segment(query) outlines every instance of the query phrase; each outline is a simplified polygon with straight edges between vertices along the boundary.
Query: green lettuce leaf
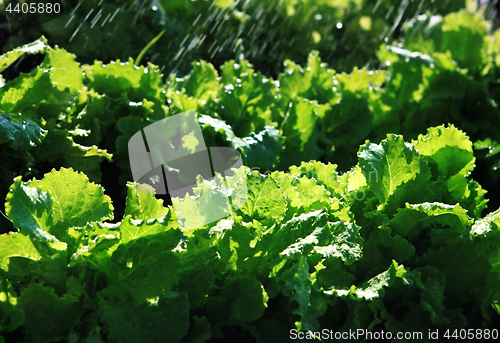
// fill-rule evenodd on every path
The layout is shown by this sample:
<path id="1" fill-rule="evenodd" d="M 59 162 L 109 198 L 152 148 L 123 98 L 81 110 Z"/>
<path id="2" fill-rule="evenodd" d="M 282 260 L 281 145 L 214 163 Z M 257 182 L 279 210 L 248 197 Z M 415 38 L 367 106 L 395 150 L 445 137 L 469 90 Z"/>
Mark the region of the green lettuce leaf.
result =
<path id="1" fill-rule="evenodd" d="M 329 163 L 325 164 L 321 162 L 313 161 L 306 162 L 301 162 L 300 166 L 290 166 L 290 175 L 305 176 L 309 179 L 315 179 L 319 185 L 325 186 L 323 187 L 330 192 L 332 196 L 337 196 L 344 192 L 342 185 L 339 180 L 339 175 L 337 171 L 337 165 Z"/>
<path id="2" fill-rule="evenodd" d="M 145 340 L 150 342 L 161 341 L 168 337 L 170 343 L 178 343 L 187 334 L 189 326 L 189 302 L 186 293 L 171 293 L 158 299 L 153 303 L 145 303 L 139 306 L 131 306 L 131 304 L 126 304 L 119 306 L 107 301 L 101 300 L 99 304 L 100 313 L 104 322 L 104 326 L 109 333 L 110 338 L 124 342 L 130 343 Z"/>
<path id="3" fill-rule="evenodd" d="M 147 185 L 140 185 L 129 182 L 127 184 L 127 192 L 126 205 L 124 217 L 130 215 L 132 219 L 136 220 L 140 219 L 144 220 L 162 218 L 169 212 L 169 209 L 163 206 L 163 201 L 155 198 L 153 188 Z"/>
<path id="4" fill-rule="evenodd" d="M 261 317 L 267 307 L 268 297 L 261 283 L 249 276 L 243 276 L 235 278 L 229 280 L 221 290 L 221 294 L 225 301 L 220 304 L 222 308 L 220 309 L 228 313 L 228 320 L 246 323 L 249 323 Z"/>
<path id="5" fill-rule="evenodd" d="M 360 148 L 359 155 L 359 165 L 367 180 L 369 187 L 377 196 L 381 204 L 386 203 L 391 195 L 401 186 L 407 182 L 414 179 L 425 168 L 425 164 L 414 147 L 405 143 L 402 136 L 396 135 L 387 135 L 387 139 L 383 140 L 380 144 L 367 143 Z"/>
<path id="6" fill-rule="evenodd" d="M 444 18 L 443 27 L 441 51 L 443 52 L 450 51 L 453 59 L 458 62 L 460 66 L 472 70 L 480 68 L 485 64 L 487 56 L 487 46 L 484 38 L 487 33 L 487 22 L 477 13 L 471 13 L 464 10 L 455 13 L 451 13 Z"/>
<path id="7" fill-rule="evenodd" d="M 177 246 L 181 237 L 179 230 L 168 230 L 168 231 L 140 237 L 118 246 L 112 254 L 111 258 L 102 262 L 102 267 L 109 283 L 114 285 L 120 289 L 126 290 L 129 295 L 133 298 L 134 302 L 137 306 L 146 302 L 150 299 L 163 296 L 177 284 L 179 277 L 179 270 L 180 264 L 178 256 L 171 250 Z"/>
<path id="8" fill-rule="evenodd" d="M 276 181 L 269 176 L 264 176 L 256 171 L 253 171 L 247 175 L 248 201 L 236 212 L 242 214 L 245 221 L 251 221 L 255 220 L 259 221 L 264 225 L 270 227 L 275 223 L 279 223 L 282 218 L 283 220 L 287 207 L 287 203 Z"/>
<path id="9" fill-rule="evenodd" d="M 244 137 L 249 136 L 251 132 L 258 132 L 264 129 L 265 125 L 272 125 L 272 115 L 271 108 L 275 102 L 276 85 L 270 80 L 264 77 L 260 72 L 254 73 L 253 69 L 249 66 L 247 72 L 241 72 L 241 68 L 235 64 L 228 62 L 222 68 L 222 78 L 223 82 L 229 79 L 232 83 L 225 83 L 218 96 L 214 104 L 214 111 L 233 128 L 234 133 L 239 137 Z M 238 78 L 231 75 L 238 74 Z"/>
<path id="10" fill-rule="evenodd" d="M 295 99 L 299 97 L 316 101 L 320 104 L 332 104 L 337 100 L 335 90 L 338 82 L 335 78 L 335 71 L 328 68 L 326 64 L 322 62 L 317 51 L 314 51 L 309 54 L 307 61 L 307 66 L 303 68 L 289 60 L 284 61 L 285 71 L 280 75 L 278 80 L 280 84 L 279 92 L 284 100 L 287 104 Z"/>
<path id="11" fill-rule="evenodd" d="M 94 65 L 86 65 L 82 66 L 86 78 L 84 81 L 87 86 L 93 89 L 100 94 L 108 96 L 112 98 L 119 98 L 123 95 L 127 96 L 128 100 L 135 102 L 140 102 L 146 99 L 155 102 L 155 105 L 161 107 L 161 102 L 165 101 L 165 95 L 163 91 L 163 84 L 158 67 L 150 64 L 146 67 L 142 66 L 138 67 L 134 66 L 132 58 L 126 62 L 114 61 L 108 64 L 104 64 L 98 60 Z"/>
<path id="12" fill-rule="evenodd" d="M 111 161 L 113 155 L 95 145 L 89 146 L 84 146 L 75 142 L 73 137 L 70 134 L 69 130 L 65 129 L 61 130 L 56 127 L 55 121 L 50 120 L 46 127 L 50 130 L 43 142 L 35 148 L 33 154 L 35 154 L 39 160 L 45 160 L 50 162 L 54 165 L 71 166 L 77 170 L 84 173 L 93 181 L 100 182 L 102 175 L 100 169 L 100 162 L 105 160 Z"/>
<path id="13" fill-rule="evenodd" d="M 399 209 L 389 224 L 396 234 L 402 237 L 408 237 L 410 241 L 416 240 L 419 236 L 421 230 L 431 228 L 429 235 L 433 244 L 440 245 L 449 242 L 463 234 L 464 230 L 474 222 L 469 218 L 465 209 L 461 208 L 458 204 L 454 206 L 440 203 L 423 203 L 412 205 L 407 203 L 405 208 Z"/>
<path id="14" fill-rule="evenodd" d="M 71 54 L 57 47 L 47 54 L 42 64 L 41 68 L 50 70 L 50 79 L 53 87 L 61 91 L 68 89 L 71 93 L 75 95 L 79 92 L 84 91 L 83 78 L 83 73 L 80 68 L 80 64 L 75 62 L 75 55 Z"/>
<path id="15" fill-rule="evenodd" d="M 29 236 L 32 235 L 41 239 L 45 236 L 49 239 L 46 234 L 53 222 L 53 216 L 52 199 L 48 193 L 36 188 L 32 188 L 24 184 L 20 176 L 16 178 L 7 195 L 5 207 L 7 215 L 14 225 L 19 228 Z"/>
<path id="16" fill-rule="evenodd" d="M 7 143 L 12 149 L 19 150 L 28 149 L 41 143 L 48 132 L 42 128 L 33 120 L 24 118 L 20 115 L 12 117 L 9 113 L 0 113 L 0 144 L 3 144 Z"/>
<path id="17" fill-rule="evenodd" d="M 286 113 L 280 128 L 281 135 L 285 138 L 284 144 L 285 148 L 281 158 L 281 166 L 286 167 L 293 165 L 305 160 L 317 159 L 322 155 L 322 151 L 317 144 L 321 138 L 319 127 L 319 119 L 324 115 L 325 111 L 329 108 L 328 105 L 318 105 L 316 101 L 311 101 L 301 98 L 297 98 L 291 101 L 286 111 Z"/>
<path id="18" fill-rule="evenodd" d="M 305 257 L 301 257 L 289 269 L 283 272 L 280 279 L 284 282 L 283 291 L 285 294 L 289 294 L 290 304 L 296 303 L 298 306 L 292 312 L 292 314 L 298 316 L 299 320 L 294 323 L 298 331 L 307 331 L 309 330 L 314 332 L 319 330 L 319 325 L 318 318 L 324 314 L 327 308 L 327 303 L 321 294 L 316 291 L 312 283 L 309 271 L 309 266 Z"/>
<path id="19" fill-rule="evenodd" d="M 67 229 L 74 226 L 85 226 L 88 222 L 101 221 L 113 218 L 113 208 L 110 197 L 104 194 L 104 189 L 100 186 L 89 182 L 88 178 L 84 174 L 76 172 L 71 168 L 69 169 L 62 168 L 58 171 L 54 170 L 44 176 L 42 180 L 32 180 L 26 184 L 33 189 L 49 195 L 51 200 L 52 220 L 51 225 L 44 228 L 48 233 L 53 235 L 62 241 L 68 242 L 69 238 Z"/>
<path id="20" fill-rule="evenodd" d="M 385 293 L 385 289 L 389 287 L 394 283 L 397 278 L 404 278 L 407 272 L 403 265 L 398 265 L 397 261 L 392 261 L 390 267 L 385 271 L 375 276 L 362 284 L 362 285 L 358 287 L 352 286 L 349 292 L 349 295 L 358 299 L 362 299 L 371 300 L 377 298 L 383 298 Z"/>
<path id="21" fill-rule="evenodd" d="M 140 219 L 135 219 L 130 215 L 126 215 L 120 223 L 121 238 L 120 240 L 122 244 L 145 236 L 154 235 L 171 230 L 174 230 L 178 228 L 177 222 L 172 219 L 172 211 L 169 210 L 162 218 Z"/>
<path id="22" fill-rule="evenodd" d="M 11 257 L 22 257 L 36 261 L 41 259 L 41 255 L 28 237 L 20 233 L 8 233 L 6 234 L 0 235 L 0 267 L 6 271 L 8 271 L 8 262 Z"/>
<path id="23" fill-rule="evenodd" d="M 185 89 L 185 96 L 191 97 L 197 100 L 204 100 L 206 101 L 215 97 L 219 91 L 219 84 L 217 71 L 211 63 L 208 63 L 202 60 L 202 61 L 192 63 L 192 69 L 188 75 L 184 78 L 175 80 L 175 85 L 178 90 Z"/>
<path id="24" fill-rule="evenodd" d="M 78 63 L 75 62 L 75 56 L 62 49 L 51 49 L 46 53 L 44 61 L 31 72 L 27 74 L 22 73 L 19 77 L 7 83 L 4 87 L 0 88 L 0 109 L 15 114 L 21 113 L 26 118 L 36 120 L 53 118 L 59 120 L 68 116 L 75 111 L 75 107 L 85 100 L 85 90 L 83 86 L 83 75 Z"/>
<path id="25" fill-rule="evenodd" d="M 472 143 L 466 135 L 461 131 L 457 129 L 452 125 L 446 127 L 444 125 L 428 129 L 427 135 L 419 135 L 418 140 L 414 142 L 415 149 L 428 161 L 433 175 L 440 175 L 440 178 L 447 179 L 457 174 L 464 176 L 468 176 L 474 167 L 475 158 L 473 156 Z"/>
<path id="26" fill-rule="evenodd" d="M 48 46 L 46 38 L 42 36 L 42 37 L 35 41 L 10 51 L 0 56 L 0 73 L 6 69 L 19 58 L 26 54 L 32 54 L 43 53 L 47 50 L 49 46 Z"/>
<path id="27" fill-rule="evenodd" d="M 335 258 L 340 258 L 347 266 L 352 264 L 363 256 L 362 246 L 363 240 L 359 234 L 359 227 L 352 223 L 335 222 L 323 227 L 316 228 L 311 234 L 303 238 L 298 239 L 296 243 L 292 244 L 281 253 L 284 256 L 290 256 L 296 254 L 305 256 L 311 254 L 317 254 L 326 259 Z"/>
<path id="28" fill-rule="evenodd" d="M 0 305 L 0 333 L 5 333 L 14 331 L 14 330 L 24 323 L 24 314 L 22 310 L 17 306 L 18 296 L 13 288 L 11 283 L 3 278 L 0 278 L 0 298 L 1 296 Z"/>
<path id="29" fill-rule="evenodd" d="M 83 309 L 81 304 L 75 296 L 67 294 L 61 297 L 54 293 L 54 289 L 42 285 L 38 283 L 33 283 L 22 291 L 18 300 L 19 308 L 23 310 L 24 314 L 24 325 L 26 332 L 26 337 L 32 342 L 45 342 L 69 338 L 68 333 L 75 324 L 82 313 Z"/>
<path id="30" fill-rule="evenodd" d="M 227 188 L 224 179 L 219 174 L 210 181 L 204 180 L 199 176 L 197 180 L 197 188 L 194 189 L 194 196 L 190 196 L 187 192 L 183 199 L 175 197 L 171 199 L 180 227 L 186 234 L 190 234 L 190 232 L 205 225 L 226 217 L 232 213 L 233 209 L 229 197 L 232 193 L 231 189 Z"/>
<path id="31" fill-rule="evenodd" d="M 224 121 L 204 115 L 202 115 L 199 119 L 207 146 L 220 146 L 229 145 L 240 150 L 245 165 L 251 168 L 258 168 L 264 171 L 269 171 L 274 169 L 279 162 L 281 153 L 283 149 L 283 139 L 278 130 L 270 126 L 265 126 L 264 130 L 256 133 L 251 133 L 249 137 L 240 138 L 235 135 L 231 126 L 227 125 Z"/>

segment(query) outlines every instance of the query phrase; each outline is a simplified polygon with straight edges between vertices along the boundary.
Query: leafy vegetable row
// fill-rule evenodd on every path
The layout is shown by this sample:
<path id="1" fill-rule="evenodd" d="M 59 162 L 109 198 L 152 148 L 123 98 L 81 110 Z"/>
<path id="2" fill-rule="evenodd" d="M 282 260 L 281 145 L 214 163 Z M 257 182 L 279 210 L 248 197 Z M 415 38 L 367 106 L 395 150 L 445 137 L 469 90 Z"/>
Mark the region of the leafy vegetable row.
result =
<path id="1" fill-rule="evenodd" d="M 146 52 L 145 59 L 164 68 L 167 73 L 176 72 L 184 74 L 189 71 L 191 61 L 203 59 L 218 67 L 227 61 L 241 55 L 253 62 L 261 72 L 275 77 L 282 68 L 283 60 L 287 58 L 303 64 L 311 50 L 319 50 L 330 64 L 335 63 L 337 70 L 350 71 L 355 66 L 362 66 L 375 60 L 375 51 L 387 36 L 390 40 L 397 36 L 402 23 L 427 11 L 444 15 L 464 7 L 466 0 L 456 0 L 448 2 L 425 0 L 419 3 L 400 0 L 381 0 L 376 2 L 364 0 L 326 1 L 264 0 L 256 1 L 209 0 L 185 1 L 181 0 L 109 1 L 89 0 L 85 1 L 65 0 L 62 4 L 66 14 L 58 19 L 47 22 L 44 16 L 21 16 L 9 24 L 15 30 L 24 30 L 19 34 L 10 35 L 3 52 L 28 43 L 43 35 L 47 37 L 52 44 L 56 44 L 77 55 L 80 62 L 91 64 L 95 60 L 109 61 L 139 56 L 144 47 L 163 31 L 161 38 Z M 6 0 L 0 6 L 0 11 L 4 9 L 14 1 Z"/>
<path id="2" fill-rule="evenodd" d="M 193 109 L 199 113 L 206 142 L 210 145 L 237 147 L 242 151 L 245 165 L 265 171 L 283 170 L 311 159 L 337 163 L 344 172 L 356 163 L 355 152 L 365 139 L 380 140 L 388 133 L 399 133 L 413 139 L 428 127 L 450 122 L 466 130 L 475 143 L 475 149 L 489 149 L 479 157 L 484 174 L 488 174 L 487 168 L 496 167 L 498 134 L 496 128 L 500 123 L 498 82 L 499 62 L 498 30 L 491 34 L 488 23 L 479 14 L 463 10 L 446 16 L 420 16 L 404 26 L 405 37 L 398 46 L 383 45 L 377 55 L 386 68 L 379 71 L 354 68 L 351 74 L 337 73 L 322 62 L 317 52 L 310 53 L 306 66 L 301 66 L 289 60 L 285 61 L 285 71 L 274 81 L 255 71 L 248 61 L 228 61 L 222 65 L 219 72 L 209 63 L 202 61 L 193 63 L 191 72 L 183 78 L 172 76 L 164 83 L 158 68 L 150 63 L 147 67 L 135 67 L 133 61 L 104 63 L 97 61 L 91 65 L 78 65 L 74 56 L 59 48 L 51 48 L 43 38 L 3 55 L 0 61 L 0 72 L 27 53 L 45 53 L 44 62 L 29 74 L 23 74 L 0 87 L 0 130 L 4 133 L 0 139 L 0 151 L 11 163 L 0 168 L 5 176 L 4 190 L 15 175 L 42 175 L 53 167 L 70 166 L 87 174 L 92 181 L 101 181 L 100 160 L 112 161 L 121 175 L 118 186 L 131 179 L 127 148 L 128 139 L 138 130 L 166 116 Z M 492 191 L 500 189 L 497 173 L 484 178 Z M 464 45 L 475 47 L 463 50 Z"/>
<path id="3" fill-rule="evenodd" d="M 339 331 L 361 329 L 415 332 L 429 329 L 484 327 L 498 311 L 500 218 L 498 210 L 481 219 L 480 213 L 486 207 L 485 190 L 468 176 L 474 167 L 472 144 L 464 133 L 453 126 L 438 126 L 410 142 L 405 142 L 402 136 L 390 134 L 378 144 L 368 142 L 359 148 L 357 165 L 345 174 L 338 173 L 335 165 L 312 161 L 291 167 L 289 172 L 274 171 L 266 176 L 242 166 L 248 185 L 248 203 L 225 218 L 195 230 L 184 231 L 179 228 L 174 211 L 152 195 L 138 192 L 136 184 L 128 183 L 125 215 L 116 225 L 105 221 L 113 218 L 113 205 L 102 187 L 88 181 L 86 176 L 71 169 L 53 170 L 41 179 L 24 182 L 17 176 L 7 196 L 6 213 L 20 232 L 0 235 L 0 331 L 4 341 L 48 342 L 63 339 L 74 342 L 161 342 L 168 336 L 170 342 L 191 342 L 223 337 L 229 328 L 238 328 L 260 342 L 289 342 L 290 329 L 317 331 L 324 328 Z M 208 198 L 229 196 L 215 181 L 200 180 L 194 196 Z M 202 202 L 185 202 L 182 215 L 207 213 Z"/>

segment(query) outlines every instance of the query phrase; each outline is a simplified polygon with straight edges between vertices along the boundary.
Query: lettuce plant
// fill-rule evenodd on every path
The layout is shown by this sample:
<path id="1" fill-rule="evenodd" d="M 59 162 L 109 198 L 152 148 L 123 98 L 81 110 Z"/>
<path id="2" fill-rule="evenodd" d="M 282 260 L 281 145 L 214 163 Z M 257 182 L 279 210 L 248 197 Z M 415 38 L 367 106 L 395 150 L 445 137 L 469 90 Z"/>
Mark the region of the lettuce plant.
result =
<path id="1" fill-rule="evenodd" d="M 464 133 L 453 126 L 432 127 L 413 141 L 406 143 L 401 135 L 390 134 L 378 144 L 368 142 L 359 148 L 357 165 L 342 175 L 335 165 L 312 161 L 291 167 L 288 172 L 275 172 L 265 175 L 242 166 L 248 185 L 248 203 L 225 218 L 194 230 L 183 231 L 178 226 L 175 212 L 152 195 L 139 192 L 136 184 L 128 183 L 125 214 L 118 223 L 111 224 L 113 205 L 102 187 L 90 182 L 84 174 L 68 169 L 53 170 L 41 179 L 24 182 L 19 177 L 14 180 L 6 199 L 6 214 L 20 231 L 0 235 L 1 316 L 0 329 L 4 341 L 135 342 L 139 340 L 182 342 L 204 341 L 231 337 L 236 332 L 260 342 L 279 341 L 288 342 L 293 332 L 317 332 L 324 328 L 339 332 L 351 330 L 421 331 L 487 326 L 498 310 L 499 293 L 498 246 L 500 238 L 498 211 L 481 218 L 481 211 L 486 207 L 485 190 L 468 176 L 474 167 L 473 145 Z M 195 196 L 219 192 L 217 184 L 199 178 Z M 204 213 L 200 203 L 186 202 L 183 214 Z"/>

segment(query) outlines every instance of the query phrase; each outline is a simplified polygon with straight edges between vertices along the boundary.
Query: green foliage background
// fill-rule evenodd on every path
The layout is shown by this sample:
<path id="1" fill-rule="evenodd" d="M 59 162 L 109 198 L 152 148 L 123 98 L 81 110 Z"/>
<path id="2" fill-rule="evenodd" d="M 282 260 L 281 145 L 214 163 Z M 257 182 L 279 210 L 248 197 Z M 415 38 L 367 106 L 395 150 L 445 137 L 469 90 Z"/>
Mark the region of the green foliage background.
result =
<path id="1" fill-rule="evenodd" d="M 18 232 L 0 234 L 0 342 L 134 342 L 138 341 L 217 342 L 246 338 L 259 342 L 289 342 L 289 330 L 357 330 L 415 331 L 495 327 L 499 310 L 499 264 L 498 159 L 500 33 L 486 17 L 489 8 L 477 8 L 473 2 L 351 1 L 196 2 L 164 1 L 153 11 L 150 2 L 84 2 L 67 26 L 67 16 L 9 38 L 0 61 L 0 137 L 0 189 L 6 197 L 5 215 Z M 248 202 L 240 208 L 212 209 L 230 214 L 225 218 L 191 231 L 178 224 L 178 217 L 205 213 L 195 202 L 185 199 L 182 214 L 150 194 L 140 193 L 130 174 L 127 141 L 139 130 L 160 119 L 196 109 L 207 146 L 224 146 L 240 149 L 246 166 L 237 171 L 248 183 Z M 218 182 L 198 179 L 196 198 L 228 197 Z M 102 10 L 102 19 L 120 9 L 111 31 L 83 19 L 92 7 Z M 40 64 L 16 75 L 18 60 L 42 57 Z M 134 59 L 163 28 L 166 32 L 147 52 L 140 66 Z"/>

